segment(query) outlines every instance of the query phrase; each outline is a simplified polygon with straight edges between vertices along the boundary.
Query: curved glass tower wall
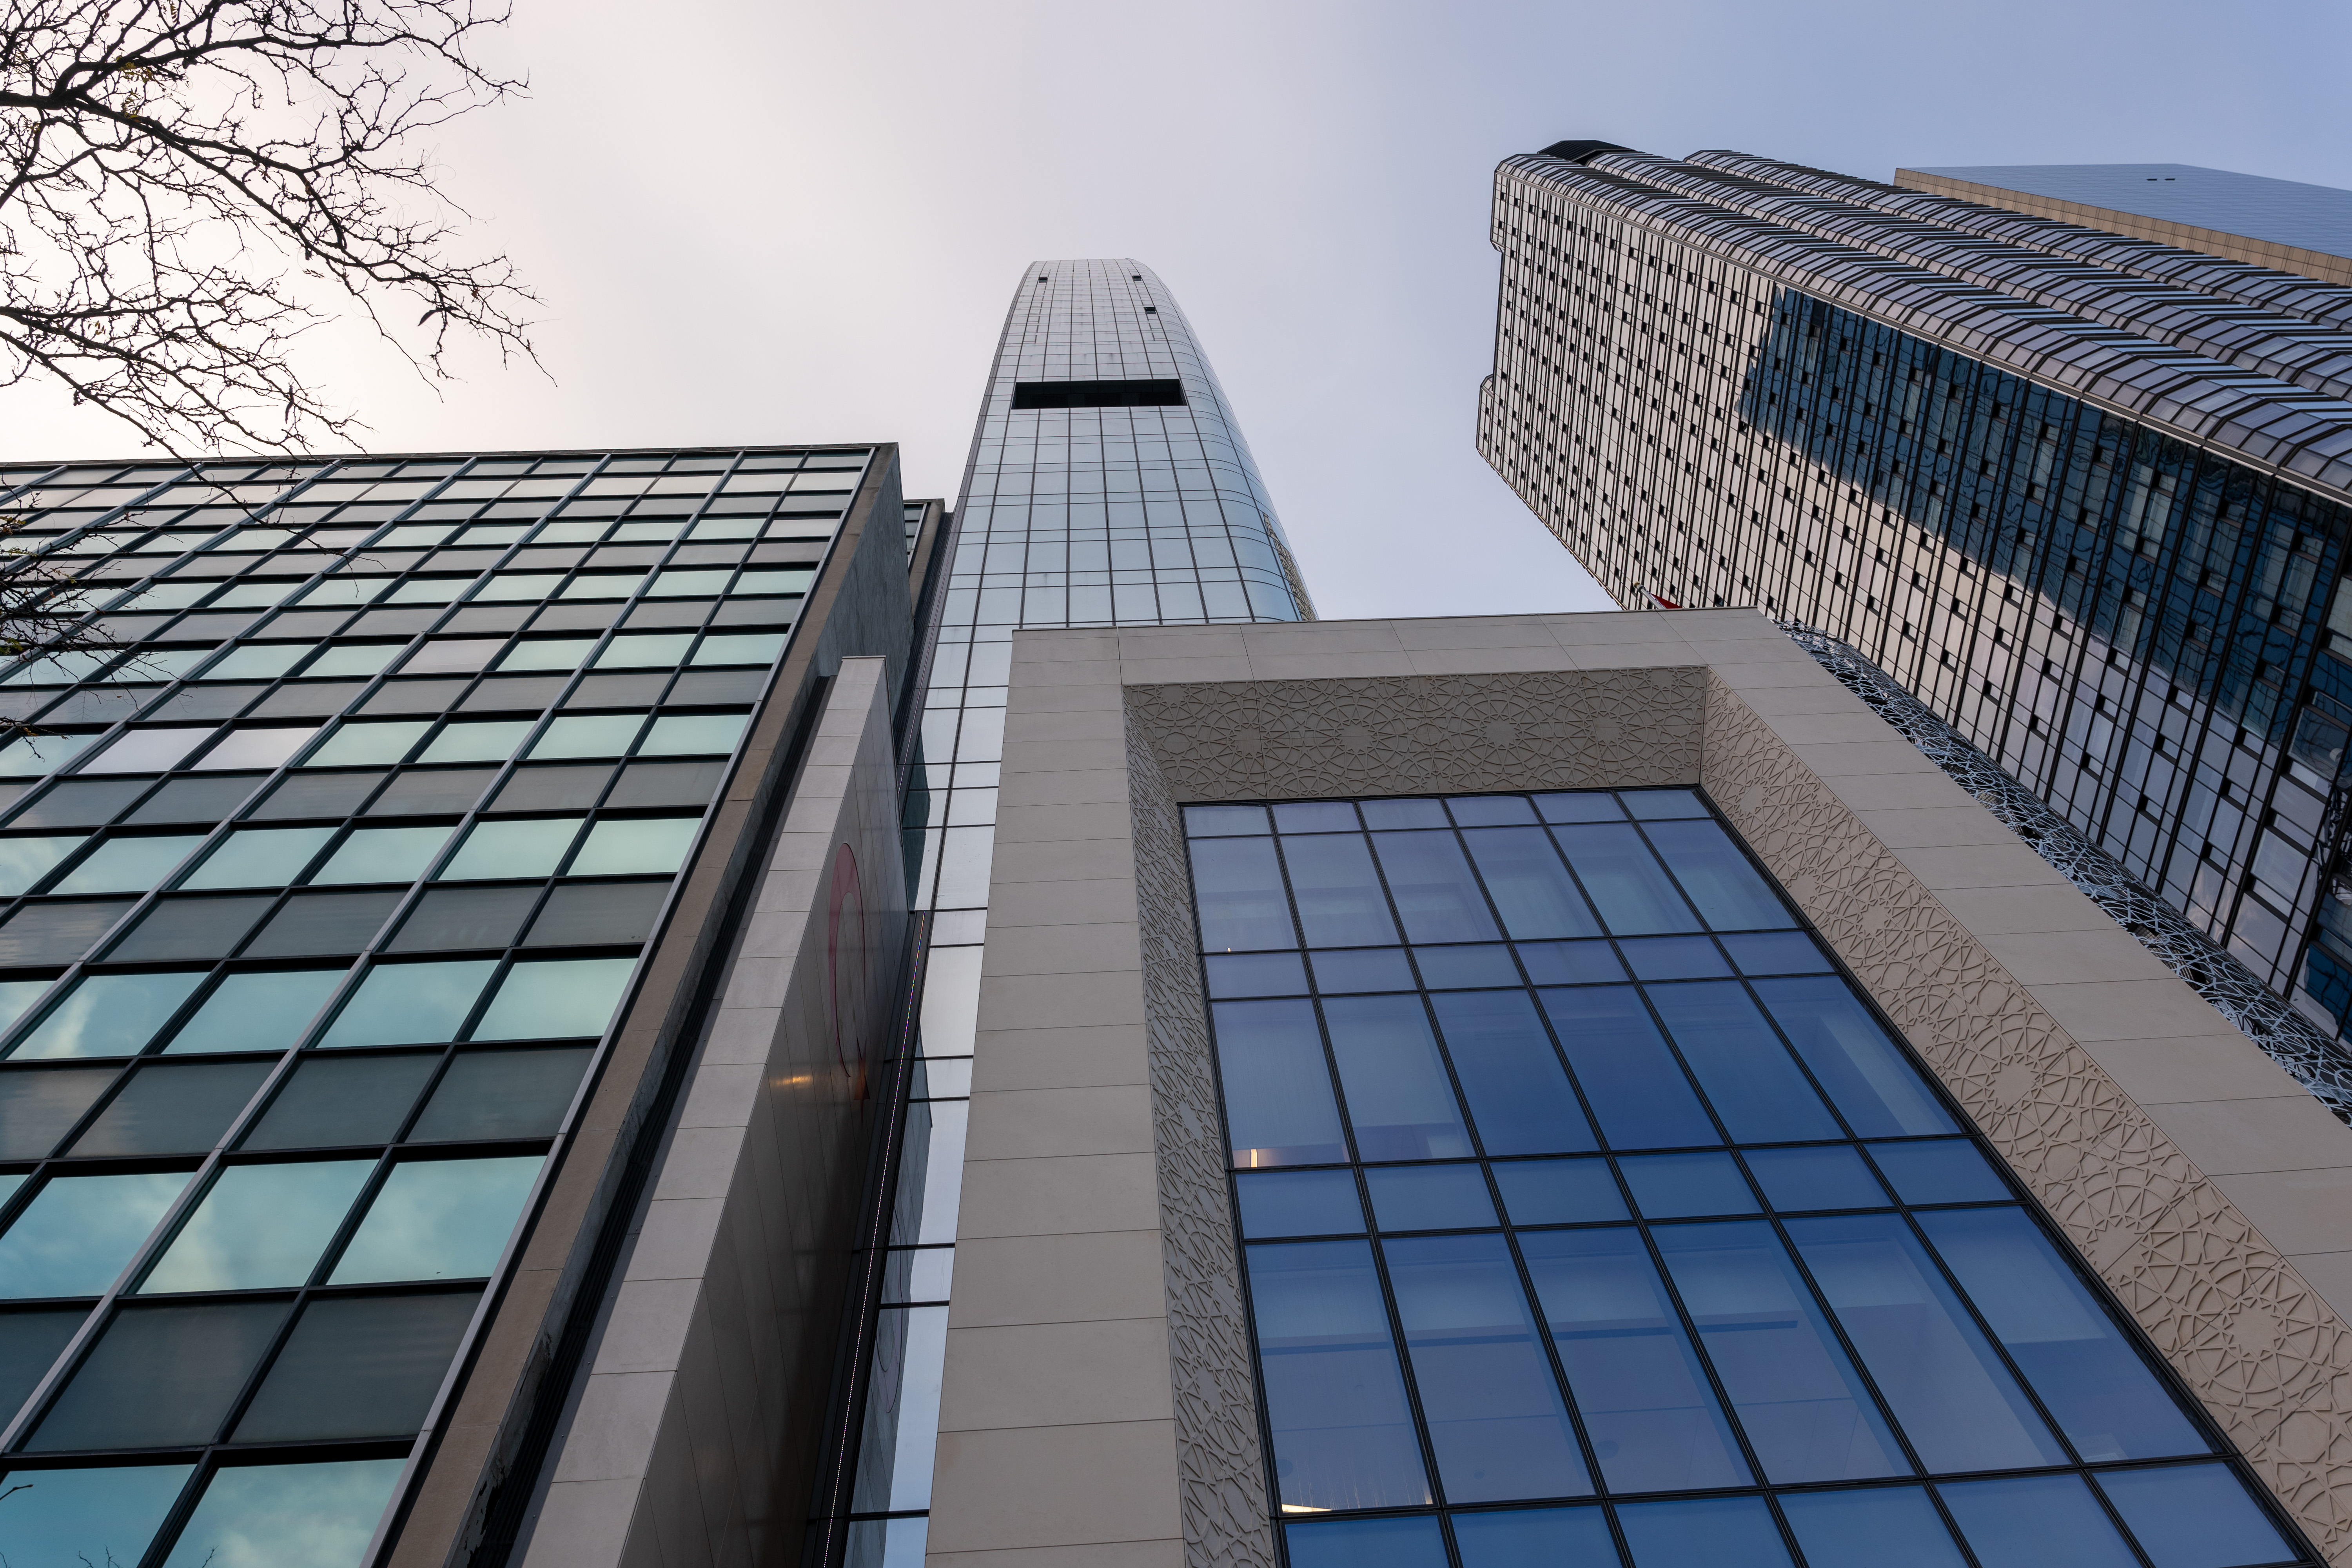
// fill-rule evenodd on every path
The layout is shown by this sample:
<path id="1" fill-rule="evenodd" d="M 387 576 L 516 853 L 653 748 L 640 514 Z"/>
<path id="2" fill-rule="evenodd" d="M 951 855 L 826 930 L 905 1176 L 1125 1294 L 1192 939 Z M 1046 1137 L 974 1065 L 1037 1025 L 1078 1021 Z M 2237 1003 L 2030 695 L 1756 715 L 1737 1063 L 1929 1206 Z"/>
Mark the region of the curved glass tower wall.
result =
<path id="1" fill-rule="evenodd" d="M 877 1223 L 869 1338 L 856 1349 L 867 1368 L 843 1416 L 858 1433 L 820 1501 L 812 1563 L 920 1564 L 928 1509 L 997 796 L 1012 634 L 1021 628 L 1298 621 L 1314 616 L 1272 504 L 1220 385 L 1174 299 L 1148 267 L 1126 258 L 1034 262 L 1020 279 L 990 378 L 950 543 L 950 574 L 930 636 L 931 662 L 908 811 L 910 864 L 919 863 L 914 909 L 933 910 L 916 1063 L 887 1226 Z"/>

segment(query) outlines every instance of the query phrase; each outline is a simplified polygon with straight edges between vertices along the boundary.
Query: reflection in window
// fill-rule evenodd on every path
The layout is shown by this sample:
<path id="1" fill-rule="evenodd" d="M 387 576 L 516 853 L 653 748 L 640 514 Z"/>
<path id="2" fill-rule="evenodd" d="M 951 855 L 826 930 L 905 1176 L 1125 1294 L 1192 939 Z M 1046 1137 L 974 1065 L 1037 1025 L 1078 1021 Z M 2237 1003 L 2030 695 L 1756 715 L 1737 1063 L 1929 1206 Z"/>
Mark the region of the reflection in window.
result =
<path id="1" fill-rule="evenodd" d="M 159 1218 L 187 1184 L 189 1172 L 52 1177 L 0 1237 L 0 1294 L 12 1299 L 96 1295 L 107 1289 Z"/>
<path id="2" fill-rule="evenodd" d="M 320 1256 L 376 1164 L 373 1159 L 233 1166 L 221 1174 L 140 1289 L 148 1293 L 240 1289 L 298 1286 L 307 1282 Z"/>
<path id="3" fill-rule="evenodd" d="M 1292 1565 L 1420 1564 L 1465 1568 L 1617 1563 L 1621 1538 L 1634 1568 L 1759 1564 L 1835 1568 L 1907 1564 L 2269 1564 L 2294 1557 L 2278 1527 L 2077 1264 L 2025 1209 L 1927 1076 L 1799 924 L 1771 882 L 1690 790 L 1185 807 L 1202 965 L 1276 1488 Z"/>
<path id="4" fill-rule="evenodd" d="M 393 1168 L 333 1269 L 330 1281 L 337 1285 L 484 1277 L 491 1272 L 544 1158 L 530 1155 L 477 1159 L 407 1161 Z"/>

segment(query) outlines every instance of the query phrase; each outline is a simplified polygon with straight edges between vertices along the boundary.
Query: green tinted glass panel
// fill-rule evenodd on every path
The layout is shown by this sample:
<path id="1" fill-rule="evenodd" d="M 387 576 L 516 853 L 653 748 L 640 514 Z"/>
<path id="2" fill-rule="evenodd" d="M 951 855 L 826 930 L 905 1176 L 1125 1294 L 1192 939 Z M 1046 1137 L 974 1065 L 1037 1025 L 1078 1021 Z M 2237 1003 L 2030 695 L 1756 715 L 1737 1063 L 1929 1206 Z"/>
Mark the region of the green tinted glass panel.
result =
<path id="1" fill-rule="evenodd" d="M 677 665 L 685 656 L 693 638 L 691 634 L 658 634 L 617 636 L 595 659 L 596 668 L 667 668 Z"/>
<path id="2" fill-rule="evenodd" d="M 104 843 L 75 867 L 49 890 L 64 894 L 144 891 L 156 886 L 203 842 L 204 835 L 160 837 L 118 837 Z"/>
<path id="3" fill-rule="evenodd" d="M 377 1162 L 371 1159 L 353 1160 L 230 1167 L 222 1173 L 140 1289 L 148 1293 L 298 1287 L 305 1282 Z"/>
<path id="4" fill-rule="evenodd" d="M 549 670 L 569 670 L 576 668 L 594 647 L 596 638 L 584 637 L 526 640 L 514 644 L 495 667 L 503 671 L 544 669 Z"/>
<path id="5" fill-rule="evenodd" d="M 382 670 L 405 645 L 394 643 L 331 645 L 302 673 L 307 677 L 342 677 L 373 675 Z"/>
<path id="6" fill-rule="evenodd" d="M 303 1464 L 230 1467 L 217 1470 L 166 1560 L 163 1568 L 234 1568 L 239 1564 L 274 1568 L 352 1568 L 360 1562 L 405 1461 L 388 1458 Z"/>
<path id="7" fill-rule="evenodd" d="M 423 873 L 450 832 L 445 826 L 391 828 L 364 828 L 354 831 L 310 880 L 314 885 L 411 881 Z"/>
<path id="8" fill-rule="evenodd" d="M 536 720 L 456 722 L 444 729 L 416 759 L 421 763 L 500 761 L 510 755 L 529 734 Z"/>
<path id="9" fill-rule="evenodd" d="M 326 826 L 272 829 L 241 829 L 231 834 L 179 885 L 184 889 L 217 889 L 282 886 L 290 884 L 333 836 L 335 829 Z"/>
<path id="10" fill-rule="evenodd" d="M 0 1240 L 0 1295 L 12 1299 L 91 1295 L 105 1291 L 190 1179 L 189 1172 L 60 1177 L 47 1182 Z"/>
<path id="11" fill-rule="evenodd" d="M 748 720 L 748 714 L 674 714 L 657 719 L 638 752 L 638 755 L 721 754 L 731 752 Z"/>
<path id="12" fill-rule="evenodd" d="M 82 836 L 0 838 L 0 896 L 13 896 L 26 892 L 84 841 Z"/>
<path id="13" fill-rule="evenodd" d="M 477 823 L 440 876 L 442 880 L 546 877 L 553 874 L 580 828 L 581 817 Z"/>
<path id="14" fill-rule="evenodd" d="M 528 754 L 534 759 L 625 755 L 643 721 L 643 714 L 562 716 L 553 721 Z"/>
<path id="15" fill-rule="evenodd" d="M 58 1564 L 64 1568 L 82 1565 L 138 1563 L 195 1467 L 185 1464 L 15 1471 L 0 1480 L 0 1491 L 10 1491 L 5 1535 L 11 1564 Z"/>
<path id="16" fill-rule="evenodd" d="M 410 1161 L 394 1168 L 332 1272 L 331 1283 L 341 1284 L 486 1277 L 493 1269 L 544 1158 L 539 1154 L 472 1160 Z"/>
<path id="17" fill-rule="evenodd" d="M 304 761 L 305 767 L 341 766 L 393 763 L 403 759 L 430 726 L 428 721 L 421 721 L 346 722 Z"/>
<path id="18" fill-rule="evenodd" d="M 336 969 L 229 974 L 165 1046 L 167 1055 L 231 1051 L 283 1050 L 297 1043 L 304 1027 L 326 1003 L 347 972 Z"/>
<path id="19" fill-rule="evenodd" d="M 88 976 L 77 984 L 12 1053 L 14 1059 L 128 1055 L 142 1049 L 203 978 L 202 973 L 175 973 Z"/>
<path id="20" fill-rule="evenodd" d="M 319 1043 L 323 1047 L 437 1043 L 452 1039 L 497 963 L 493 959 L 446 963 L 381 965 L 372 972 Z"/>
<path id="21" fill-rule="evenodd" d="M 602 1036 L 636 961 L 633 957 L 520 963 L 509 970 L 471 1038 L 487 1040 Z"/>
<path id="22" fill-rule="evenodd" d="M 569 871 L 574 876 L 672 874 L 679 868 L 700 824 L 700 817 L 603 820 L 592 830 Z"/>

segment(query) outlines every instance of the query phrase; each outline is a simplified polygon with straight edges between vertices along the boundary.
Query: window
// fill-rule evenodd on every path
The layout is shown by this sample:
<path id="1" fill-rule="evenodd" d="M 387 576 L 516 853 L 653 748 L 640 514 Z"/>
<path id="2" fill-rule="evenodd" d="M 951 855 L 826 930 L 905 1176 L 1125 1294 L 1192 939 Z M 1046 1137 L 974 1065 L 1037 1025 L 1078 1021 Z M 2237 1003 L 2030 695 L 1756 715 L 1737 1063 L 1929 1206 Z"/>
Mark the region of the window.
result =
<path id="1" fill-rule="evenodd" d="M 1738 846 L 1687 790 L 1193 805 L 1184 816 L 1272 1472 L 1292 1565 L 1447 1562 L 1446 1532 L 1465 1568 L 1537 1562 L 1620 1563 L 1614 1533 L 1639 1564 L 1769 1563 L 1892 1562 L 1950 1564 L 2000 1562 L 2138 1563 L 2132 1538 L 2167 1563 L 2197 1496 L 2200 1563 L 2257 1564 L 2294 1558 L 2266 1510 L 2128 1330 Z"/>

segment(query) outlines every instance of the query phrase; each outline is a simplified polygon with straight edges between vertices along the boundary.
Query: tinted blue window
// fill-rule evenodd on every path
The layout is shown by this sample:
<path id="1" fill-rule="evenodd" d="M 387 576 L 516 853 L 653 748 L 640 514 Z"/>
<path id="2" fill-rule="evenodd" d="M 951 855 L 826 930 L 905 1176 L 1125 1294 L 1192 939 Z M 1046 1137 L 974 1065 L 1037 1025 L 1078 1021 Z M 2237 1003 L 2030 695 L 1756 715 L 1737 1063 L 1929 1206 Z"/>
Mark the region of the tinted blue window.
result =
<path id="1" fill-rule="evenodd" d="M 1377 945 L 1397 942 L 1399 938 L 1365 838 L 1359 834 L 1285 838 L 1283 849 L 1308 947 Z"/>
<path id="2" fill-rule="evenodd" d="M 2292 1560 L 2294 1554 L 2233 1473 L 2221 1464 L 2105 1472 L 2096 1480 L 2157 1568 L 2242 1568 Z"/>
<path id="3" fill-rule="evenodd" d="M 1602 928 L 1574 885 L 1548 836 L 1539 826 L 1476 828 L 1463 834 L 1510 936 L 1521 940 L 1598 936 Z"/>
<path id="4" fill-rule="evenodd" d="M 1693 931 L 1700 925 L 1638 832 L 1628 824 L 1556 826 L 1551 830 L 1612 934 L 1622 936 Z"/>
<path id="5" fill-rule="evenodd" d="M 1420 998 L 1416 996 L 1333 997 L 1323 1005 L 1360 1158 L 1370 1161 L 1457 1158 L 1473 1152 Z"/>
<path id="6" fill-rule="evenodd" d="M 1450 1501 L 1473 1502 L 1580 1495 L 1592 1489 L 1516 1269 L 1499 1235 L 1403 1238 L 1382 1243 L 1440 1479 Z"/>
<path id="7" fill-rule="evenodd" d="M 1621 1229 L 1528 1233 L 1520 1237 L 1521 1249 L 1573 1395 L 1609 1485 L 1617 1491 L 1694 1489 L 1748 1484 L 1750 1475 L 1638 1231 Z"/>
<path id="8" fill-rule="evenodd" d="M 1361 1206 L 1352 1172 L 1343 1171 L 1271 1172 L 1239 1176 L 1235 1183 L 1244 1237 L 1250 1238 L 1349 1234 L 1364 1230 Z"/>
<path id="9" fill-rule="evenodd" d="M 1788 1142 L 1841 1137 L 1837 1122 L 1744 987 L 1734 983 L 1696 983 L 1651 986 L 1647 995 L 1735 1142 Z"/>
<path id="10" fill-rule="evenodd" d="M 1432 999 L 1444 1040 L 1486 1152 L 1492 1155 L 1581 1152 L 1598 1146 L 1558 1055 L 1526 991 L 1436 994 Z"/>
<path id="11" fill-rule="evenodd" d="M 1809 1568 L 1885 1568 L 1895 1563 L 1908 1568 L 1966 1568 L 1963 1557 L 1925 1490 L 1914 1487 L 1785 1495 L 1780 1501 Z"/>
<path id="12" fill-rule="evenodd" d="M 1434 1517 L 1343 1521 L 1288 1524 L 1284 1532 L 1292 1568 L 1446 1568 L 1444 1547 Z"/>
<path id="13" fill-rule="evenodd" d="M 1298 1568 L 2252 1568 L 2293 1557 L 2233 1463 L 2214 1463 L 2185 1400 L 2068 1251 L 2020 1209 L 2004 1169 L 1946 1108 L 1937 1085 L 1692 790 L 1648 790 L 1219 807 L 1194 837 L 1208 987 L 1278 1518 Z"/>
<path id="14" fill-rule="evenodd" d="M 1430 1496 L 1369 1244 L 1359 1241 L 1255 1246 L 1247 1249 L 1248 1273 L 1279 1495 L 1286 1505 L 1331 1510 L 1370 1509 L 1425 1503 Z"/>
<path id="15" fill-rule="evenodd" d="M 1415 942 L 1491 942 L 1499 934 L 1453 832 L 1374 833 L 1372 838 L 1408 941 Z"/>
<path id="16" fill-rule="evenodd" d="M 1312 1005 L 1299 1001 L 1218 1003 L 1212 1009 L 1234 1163 L 1243 1167 L 1335 1162 L 1348 1157 Z"/>
<path id="17" fill-rule="evenodd" d="M 1480 1166 L 1474 1164 L 1439 1164 L 1374 1168 L 1365 1173 L 1374 1215 L 1382 1231 L 1462 1229 L 1493 1226 L 1499 1223 Z"/>
<path id="18" fill-rule="evenodd" d="M 1618 1515 L 1635 1568 L 1787 1568 L 1791 1561 L 1761 1499 L 1745 1498 L 1651 1502 L 1620 1506 Z"/>
<path id="19" fill-rule="evenodd" d="M 1608 1142 L 1616 1149 L 1631 1149 L 1717 1143 L 1721 1141 L 1637 994 L 1632 987 L 1592 987 L 1540 992 L 1543 1005 Z"/>
<path id="20" fill-rule="evenodd" d="M 1602 1510 L 1593 1507 L 1511 1510 L 1462 1514 L 1454 1519 L 1456 1542 L 1465 1568 L 1622 1568 Z"/>
<path id="21" fill-rule="evenodd" d="M 2137 1568 L 2136 1559 L 2080 1476 L 2061 1475 L 1947 1484 L 1938 1489 L 1967 1542 L 1981 1562 L 2009 1568 Z"/>
<path id="22" fill-rule="evenodd" d="M 1916 1452 L 1932 1471 L 1946 1472 L 2021 1468 L 2065 1462 L 2063 1451 L 1899 1215 L 1790 1220 L 1789 1234 Z"/>
<path id="23" fill-rule="evenodd" d="M 1934 1212 L 1917 1216 L 1931 1243 L 2082 1458 L 2090 1460 L 2158 1458 L 2210 1451 L 2177 1404 L 2043 1235 L 2021 1209 L 2005 1207 Z"/>

